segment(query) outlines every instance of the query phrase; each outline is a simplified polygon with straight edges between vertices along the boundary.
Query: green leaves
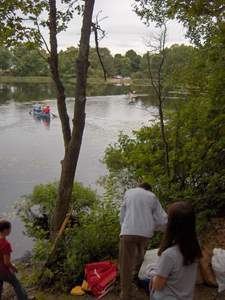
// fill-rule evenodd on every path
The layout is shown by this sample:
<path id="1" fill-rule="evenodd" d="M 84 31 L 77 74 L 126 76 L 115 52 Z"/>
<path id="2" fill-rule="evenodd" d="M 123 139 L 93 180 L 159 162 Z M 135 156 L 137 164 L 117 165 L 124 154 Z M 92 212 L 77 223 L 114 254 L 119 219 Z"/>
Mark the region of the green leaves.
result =
<path id="1" fill-rule="evenodd" d="M 54 261 L 50 268 L 44 268 L 44 275 L 42 267 L 47 260 L 51 247 L 51 243 L 49 239 L 49 225 L 48 225 L 57 196 L 57 183 L 36 186 L 33 191 L 32 194 L 20 200 L 17 205 L 18 213 L 24 223 L 28 235 L 33 238 L 35 243 L 33 253 L 33 266 L 32 283 L 41 286 L 49 286 L 54 285 L 54 287 L 64 291 L 69 289 L 77 281 L 83 279 L 84 264 L 91 262 L 117 258 L 118 250 L 118 240 L 120 227 L 118 206 L 113 202 L 111 197 L 105 197 L 101 199 L 97 196 L 96 192 L 83 186 L 82 184 L 75 182 L 72 195 L 72 204 L 74 207 L 74 212 L 69 224 L 66 228 L 63 237 L 59 242 Z"/>
<path id="2" fill-rule="evenodd" d="M 141 180 L 149 182 L 160 199 L 167 203 L 179 199 L 183 199 L 193 203 L 199 216 L 199 224 L 201 228 L 209 217 L 220 214 L 225 208 L 224 200 L 225 194 L 224 178 L 225 174 L 225 129 L 224 125 L 225 119 L 225 90 L 224 45 L 215 43 L 213 48 L 209 45 L 199 49 L 185 46 L 174 46 L 166 50 L 168 59 L 164 71 L 164 77 L 168 85 L 168 90 L 175 89 L 179 98 L 179 90 L 182 94 L 179 99 L 171 101 L 170 105 L 166 105 L 167 113 L 166 129 L 169 146 L 171 177 L 168 189 L 168 181 L 163 172 L 163 155 L 160 137 L 160 130 L 158 124 L 135 131 L 133 138 L 120 134 L 117 142 L 106 149 L 104 161 L 109 171 L 109 175 L 105 180 L 105 187 L 110 190 L 110 194 L 117 193 L 118 199 L 122 198 L 123 191 Z"/>
<path id="3" fill-rule="evenodd" d="M 36 44 L 37 43 L 38 45 L 40 41 L 35 40 L 35 33 L 36 29 L 34 27 L 34 19 L 36 20 L 47 7 L 47 2 L 44 0 L 34 1 L 28 0 L 24 1 L 6 0 L 1 0 L 0 19 L 0 25 L 1 31 L 0 46 L 5 45 L 9 46 L 16 45 L 21 42 L 26 41 L 31 41 Z"/>
<path id="4" fill-rule="evenodd" d="M 48 19 L 49 5 L 47 0 L 1 0 L 0 17 L 0 46 L 6 45 L 7 46 L 13 46 L 17 45 L 21 43 L 28 42 L 32 43 L 36 46 L 41 46 L 43 42 L 43 28 L 48 27 Z M 81 15 L 83 7 L 83 1 L 73 0 L 60 0 L 58 4 L 60 3 L 61 5 L 57 12 L 57 31 L 58 33 L 67 29 L 68 24 L 71 20 L 76 12 Z"/>
<path id="5" fill-rule="evenodd" d="M 224 2 L 220 0 L 211 1 L 203 0 L 189 0 L 191 1 L 183 0 L 135 0 L 134 9 L 136 13 L 140 16 L 144 23 L 149 24 L 149 22 L 156 22 L 159 27 L 162 24 L 168 19 L 176 19 L 182 22 L 186 26 L 188 30 L 187 35 L 196 45 L 200 45 L 212 39 L 216 36 L 225 36 L 224 19 L 225 9 Z"/>

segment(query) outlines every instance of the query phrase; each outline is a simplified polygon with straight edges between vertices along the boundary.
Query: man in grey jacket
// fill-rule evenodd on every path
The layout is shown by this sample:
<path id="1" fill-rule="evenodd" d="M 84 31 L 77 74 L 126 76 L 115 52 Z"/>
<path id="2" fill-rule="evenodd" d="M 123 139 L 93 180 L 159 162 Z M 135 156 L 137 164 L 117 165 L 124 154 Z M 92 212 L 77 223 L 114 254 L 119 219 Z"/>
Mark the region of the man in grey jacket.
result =
<path id="1" fill-rule="evenodd" d="M 137 187 L 127 190 L 124 197 L 124 201 L 121 208 L 120 217 L 121 228 L 120 239 L 120 269 L 121 291 L 121 300 L 131 300 L 132 296 L 132 286 L 133 272 L 138 273 L 144 258 L 145 253 L 151 237 L 153 236 L 154 232 L 159 230 L 163 231 L 167 222 L 167 216 L 155 194 L 151 192 L 151 186 L 147 183 L 143 183 Z"/>

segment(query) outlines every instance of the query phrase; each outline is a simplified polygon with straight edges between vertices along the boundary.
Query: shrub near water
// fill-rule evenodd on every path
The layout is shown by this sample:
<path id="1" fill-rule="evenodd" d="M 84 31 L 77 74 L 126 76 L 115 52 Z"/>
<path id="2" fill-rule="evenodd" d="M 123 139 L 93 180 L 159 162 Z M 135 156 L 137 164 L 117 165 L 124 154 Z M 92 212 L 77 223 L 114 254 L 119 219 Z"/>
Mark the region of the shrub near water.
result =
<path id="1" fill-rule="evenodd" d="M 42 275 L 42 267 L 47 260 L 50 252 L 51 245 L 49 239 L 49 222 L 54 206 L 57 194 L 57 182 L 45 185 L 40 185 L 35 187 L 32 194 L 25 197 L 17 206 L 19 215 L 24 223 L 27 235 L 34 239 L 33 260 L 33 272 L 32 279 L 33 283 L 44 286 L 51 285 L 65 291 L 75 284 L 76 281 L 82 280 L 83 276 L 83 270 L 86 263 L 109 259 L 115 259 L 118 255 L 118 240 L 119 232 L 118 211 L 117 206 L 112 203 L 108 198 L 103 201 L 99 198 L 95 192 L 76 182 L 73 187 L 72 204 L 74 208 L 74 213 L 69 225 L 66 229 L 62 239 L 61 239 L 54 257 L 51 261 L 51 267 L 45 268 Z"/>
<path id="2" fill-rule="evenodd" d="M 144 127 L 134 132 L 132 137 L 121 132 L 117 142 L 106 149 L 104 161 L 110 174 L 105 179 L 105 185 L 106 189 L 110 188 L 119 193 L 128 187 L 131 182 L 137 182 L 143 180 L 148 182 L 152 185 L 153 190 L 162 202 L 165 205 L 181 199 L 191 202 L 195 207 L 197 215 L 197 223 L 199 231 L 203 230 L 209 219 L 216 216 L 225 217 L 225 203 L 225 129 L 224 125 L 225 119 L 225 105 L 216 107 L 214 101 L 200 95 L 199 97 L 191 98 L 186 102 L 181 100 L 172 111 L 167 112 L 166 126 L 165 127 L 169 146 L 170 168 L 170 177 L 167 176 L 164 170 L 164 158 L 163 145 L 161 140 L 160 127 L 158 123 L 152 124 Z"/>

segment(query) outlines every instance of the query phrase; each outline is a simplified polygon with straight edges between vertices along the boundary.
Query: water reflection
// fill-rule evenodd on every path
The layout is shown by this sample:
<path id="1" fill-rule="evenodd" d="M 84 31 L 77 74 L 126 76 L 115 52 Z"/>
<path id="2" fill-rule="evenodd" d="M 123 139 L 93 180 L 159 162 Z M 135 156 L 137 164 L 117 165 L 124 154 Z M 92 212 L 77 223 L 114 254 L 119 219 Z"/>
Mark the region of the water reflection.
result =
<path id="1" fill-rule="evenodd" d="M 43 125 L 48 131 L 50 128 L 51 118 L 47 119 L 49 118 L 45 119 L 47 118 L 40 118 L 34 115 L 32 115 L 34 122 L 38 123 L 36 124 L 40 124 Z"/>
<path id="2" fill-rule="evenodd" d="M 13 99 L 18 102 L 37 101 L 54 98 L 56 97 L 55 89 L 53 84 L 49 83 L 14 83 L 12 84 L 1 84 L 0 89 L 0 102 L 3 103 Z M 114 95 L 127 93 L 129 89 L 128 87 L 120 86 L 114 86 L 110 84 L 98 84 L 92 85 L 88 84 L 88 89 L 87 94 L 88 96 L 103 95 Z M 66 92 L 67 97 L 74 97 L 74 84 L 65 84 Z"/>
<path id="3" fill-rule="evenodd" d="M 16 84 L 3 84 L 1 85 L 0 94 L 0 103 L 4 103 L 10 100 L 14 100 L 17 102 L 38 101 L 50 98 L 54 98 L 55 96 L 54 88 L 52 84 L 35 83 L 17 83 L 19 84 L 14 83 Z"/>
<path id="4" fill-rule="evenodd" d="M 56 96 L 54 85 L 50 83 L 15 83 L 11 84 L 1 84 L 0 89 L 0 105 L 10 100 L 13 100 L 17 102 L 42 101 L 48 99 L 54 99 Z M 115 95 L 128 94 L 129 90 L 135 90 L 138 94 L 143 95 L 139 98 L 149 105 L 150 103 L 153 105 L 157 103 L 154 100 L 154 96 L 150 87 L 148 86 L 137 85 L 127 86 L 122 85 L 118 86 L 110 84 L 88 84 L 87 95 L 90 96 Z M 66 92 L 67 98 L 74 97 L 74 84 L 65 84 Z"/>
<path id="5" fill-rule="evenodd" d="M 0 84 L 0 104 L 6 103 L 11 100 L 18 102 L 41 101 L 48 99 L 56 99 L 56 94 L 55 89 L 53 84 L 49 83 L 17 83 L 13 84 Z M 150 105 L 157 106 L 158 102 L 153 90 L 151 86 L 146 84 L 132 84 L 131 86 L 119 85 L 115 85 L 103 83 L 99 84 L 88 84 L 87 95 L 90 96 L 113 95 L 123 95 L 127 94 L 131 90 L 135 90 L 139 100 L 141 100 L 142 104 L 146 107 Z M 168 108 L 172 108 L 181 100 L 188 101 L 188 94 L 183 91 L 169 91 L 166 99 L 165 104 Z M 65 86 L 66 94 L 67 98 L 74 98 L 74 84 L 68 82 Z"/>

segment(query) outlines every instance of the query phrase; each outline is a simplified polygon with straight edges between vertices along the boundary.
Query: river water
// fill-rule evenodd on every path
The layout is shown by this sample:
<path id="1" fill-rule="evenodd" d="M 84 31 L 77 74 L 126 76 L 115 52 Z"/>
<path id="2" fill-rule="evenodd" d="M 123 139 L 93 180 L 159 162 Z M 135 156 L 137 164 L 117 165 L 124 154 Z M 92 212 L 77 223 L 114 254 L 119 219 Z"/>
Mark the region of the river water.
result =
<path id="1" fill-rule="evenodd" d="M 54 118 L 48 123 L 36 119 L 28 113 L 32 107 L 33 100 L 40 99 L 45 104 L 51 106 L 52 112 L 57 113 L 56 102 L 51 86 L 47 85 L 17 84 L 19 85 L 4 85 L 0 86 L 0 203 L 0 215 L 4 217 L 5 213 L 13 222 L 13 232 L 10 238 L 15 249 L 15 258 L 23 255 L 25 251 L 30 249 L 32 245 L 32 241 L 27 238 L 23 233 L 23 227 L 19 220 L 13 215 L 15 202 L 19 200 L 22 195 L 29 194 L 35 185 L 52 181 L 57 180 L 60 174 L 60 161 L 63 157 L 63 143 L 59 118 Z M 149 105 L 147 107 L 141 99 L 134 105 L 130 105 L 125 95 L 126 90 L 116 87 L 110 89 L 110 94 L 118 94 L 116 95 L 89 96 L 87 100 L 86 116 L 86 125 L 84 136 L 76 177 L 77 180 L 100 191 L 96 183 L 99 178 L 106 174 L 106 169 L 101 160 L 108 144 L 116 142 L 120 130 L 132 135 L 132 130 L 136 129 L 154 120 L 157 113 L 156 107 Z M 74 102 L 73 98 L 67 98 L 68 113 L 72 116 Z"/>

